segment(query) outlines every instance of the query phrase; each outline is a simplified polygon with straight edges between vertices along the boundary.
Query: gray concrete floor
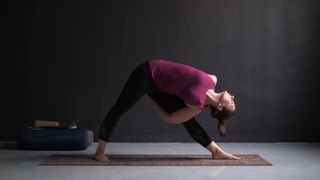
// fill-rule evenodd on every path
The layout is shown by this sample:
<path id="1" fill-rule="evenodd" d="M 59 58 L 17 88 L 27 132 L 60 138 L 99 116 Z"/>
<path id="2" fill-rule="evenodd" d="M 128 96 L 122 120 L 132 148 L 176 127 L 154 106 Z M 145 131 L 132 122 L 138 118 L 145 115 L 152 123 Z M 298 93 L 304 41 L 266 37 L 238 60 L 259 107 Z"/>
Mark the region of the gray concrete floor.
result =
<path id="1" fill-rule="evenodd" d="M 295 179 L 304 180 L 315 180 L 320 179 L 320 144 L 310 143 L 218 143 L 224 150 L 237 154 L 259 154 L 274 165 L 272 166 L 112 166 L 38 166 L 39 163 L 51 154 L 79 153 L 88 154 L 94 153 L 97 144 L 95 143 L 85 151 L 25 151 L 17 150 L 9 143 L 0 142 L 0 180 L 43 180 L 47 179 L 52 180 L 64 180 L 82 180 L 80 179 L 93 180 L 128 180 L 132 179 L 147 180 L 176 180 L 181 179 L 185 180 L 192 179 L 234 179 L 259 180 L 270 179 L 275 180 L 279 179 L 284 180 L 291 180 Z M 173 154 L 192 153 L 197 154 L 208 153 L 205 149 L 195 143 L 110 143 L 107 149 L 107 153 L 142 154 L 154 153 Z"/>

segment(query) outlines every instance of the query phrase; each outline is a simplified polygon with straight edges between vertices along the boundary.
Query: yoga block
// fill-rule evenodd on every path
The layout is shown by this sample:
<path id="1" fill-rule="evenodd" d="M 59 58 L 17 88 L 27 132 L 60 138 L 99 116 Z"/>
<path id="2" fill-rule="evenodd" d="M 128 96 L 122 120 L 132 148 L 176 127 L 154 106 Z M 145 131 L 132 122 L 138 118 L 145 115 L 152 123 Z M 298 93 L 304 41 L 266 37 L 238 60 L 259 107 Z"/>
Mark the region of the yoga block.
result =
<path id="1" fill-rule="evenodd" d="M 24 128 L 19 130 L 17 137 L 17 144 L 19 149 L 26 150 L 84 150 L 92 144 L 93 140 L 93 132 L 89 130 L 85 129 L 72 129 L 52 128 L 36 129 L 28 128 Z"/>

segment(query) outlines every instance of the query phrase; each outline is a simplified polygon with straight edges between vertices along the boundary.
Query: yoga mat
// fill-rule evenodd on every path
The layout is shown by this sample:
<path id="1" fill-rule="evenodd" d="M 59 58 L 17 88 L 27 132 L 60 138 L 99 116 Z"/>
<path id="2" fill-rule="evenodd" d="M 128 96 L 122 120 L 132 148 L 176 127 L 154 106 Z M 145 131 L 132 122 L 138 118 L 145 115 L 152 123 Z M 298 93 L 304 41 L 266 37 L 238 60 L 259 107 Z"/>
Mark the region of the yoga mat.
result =
<path id="1" fill-rule="evenodd" d="M 95 160 L 93 155 L 73 154 L 69 155 L 63 154 L 65 155 L 51 155 L 38 165 L 80 165 L 85 166 L 89 165 L 100 166 L 271 166 L 272 164 L 267 161 L 260 156 L 256 154 L 246 154 L 236 155 L 241 157 L 241 160 L 211 159 L 211 154 L 183 154 L 179 155 L 167 154 L 109 154 L 108 157 L 110 161 L 106 163 L 99 162 Z"/>

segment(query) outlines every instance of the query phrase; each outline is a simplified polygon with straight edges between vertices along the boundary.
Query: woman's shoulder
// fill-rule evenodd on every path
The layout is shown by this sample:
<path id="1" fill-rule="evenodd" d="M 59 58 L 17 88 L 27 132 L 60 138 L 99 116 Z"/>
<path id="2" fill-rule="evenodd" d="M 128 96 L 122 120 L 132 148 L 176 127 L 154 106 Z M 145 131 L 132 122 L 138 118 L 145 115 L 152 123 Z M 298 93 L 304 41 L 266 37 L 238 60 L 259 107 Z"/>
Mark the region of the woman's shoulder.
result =
<path id="1" fill-rule="evenodd" d="M 210 74 L 207 75 L 213 80 L 213 81 L 216 86 L 217 83 L 217 76 Z"/>

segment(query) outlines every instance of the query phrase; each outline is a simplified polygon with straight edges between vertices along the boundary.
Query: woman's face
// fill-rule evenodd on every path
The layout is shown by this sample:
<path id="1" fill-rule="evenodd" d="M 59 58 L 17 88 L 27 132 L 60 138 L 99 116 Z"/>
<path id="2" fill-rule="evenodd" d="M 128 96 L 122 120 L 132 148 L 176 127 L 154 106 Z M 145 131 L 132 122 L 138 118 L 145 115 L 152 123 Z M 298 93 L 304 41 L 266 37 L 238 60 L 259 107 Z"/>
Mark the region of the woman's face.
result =
<path id="1" fill-rule="evenodd" d="M 223 91 L 223 93 L 221 97 L 221 103 L 223 107 L 231 111 L 235 111 L 236 107 L 234 101 L 234 96 L 230 94 L 226 91 Z"/>

